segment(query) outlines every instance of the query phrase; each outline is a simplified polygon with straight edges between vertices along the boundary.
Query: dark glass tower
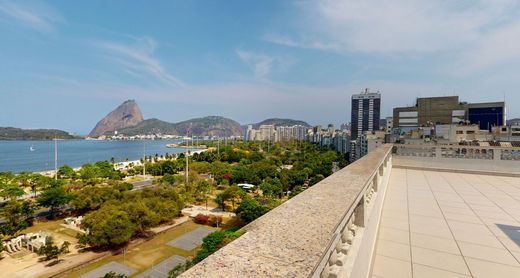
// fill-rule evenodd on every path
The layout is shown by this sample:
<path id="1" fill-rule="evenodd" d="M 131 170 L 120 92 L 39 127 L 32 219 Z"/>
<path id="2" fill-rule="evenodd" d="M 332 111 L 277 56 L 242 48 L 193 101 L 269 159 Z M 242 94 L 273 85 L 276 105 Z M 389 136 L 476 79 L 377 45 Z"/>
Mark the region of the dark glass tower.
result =
<path id="1" fill-rule="evenodd" d="M 365 91 L 360 94 L 356 94 L 352 95 L 351 120 L 351 137 L 353 141 L 365 131 L 374 131 L 379 130 L 381 96 L 380 92 L 372 93 L 366 88 Z"/>
<path id="2" fill-rule="evenodd" d="M 483 103 L 469 104 L 468 111 L 468 120 L 473 124 L 478 124 L 481 130 L 486 130 L 491 131 L 492 127 L 497 126 L 504 126 L 506 123 L 506 109 L 505 102 L 496 102 L 492 103 Z"/>

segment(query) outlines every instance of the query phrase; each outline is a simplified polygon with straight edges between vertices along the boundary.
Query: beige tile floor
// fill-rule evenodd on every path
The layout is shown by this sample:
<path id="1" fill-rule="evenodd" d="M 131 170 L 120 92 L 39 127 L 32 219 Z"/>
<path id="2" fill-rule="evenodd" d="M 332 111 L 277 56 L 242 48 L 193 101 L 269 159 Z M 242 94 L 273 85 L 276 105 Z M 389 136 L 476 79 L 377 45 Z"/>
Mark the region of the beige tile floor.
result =
<path id="1" fill-rule="evenodd" d="M 374 263 L 371 277 L 520 277 L 520 178 L 469 174 L 401 169 L 393 168 L 383 210 Z"/>

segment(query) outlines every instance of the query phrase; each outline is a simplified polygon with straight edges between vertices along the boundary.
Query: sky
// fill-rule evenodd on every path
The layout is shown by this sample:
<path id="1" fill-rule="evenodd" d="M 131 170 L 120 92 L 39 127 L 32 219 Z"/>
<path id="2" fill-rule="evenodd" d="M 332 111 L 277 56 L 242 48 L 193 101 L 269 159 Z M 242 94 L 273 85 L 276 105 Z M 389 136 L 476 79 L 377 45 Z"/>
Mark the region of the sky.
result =
<path id="1" fill-rule="evenodd" d="M 57 128 L 81 134 L 87 134 L 101 118 L 127 99 L 135 99 L 146 117 L 173 122 L 210 115 L 219 115 L 231 118 L 243 124 L 256 122 L 273 117 L 294 118 L 314 124 L 338 124 L 350 121 L 350 96 L 369 88 L 382 94 L 381 116 L 391 116 L 393 107 L 412 105 L 417 97 L 456 95 L 466 102 L 507 101 L 509 118 L 520 117 L 520 77 L 520 1 L 494 0 L 425 1 L 420 0 L 336 1 L 241 1 L 237 0 L 219 1 L 96 1 L 8 1 L 0 0 L 0 125 L 27 128 Z"/>

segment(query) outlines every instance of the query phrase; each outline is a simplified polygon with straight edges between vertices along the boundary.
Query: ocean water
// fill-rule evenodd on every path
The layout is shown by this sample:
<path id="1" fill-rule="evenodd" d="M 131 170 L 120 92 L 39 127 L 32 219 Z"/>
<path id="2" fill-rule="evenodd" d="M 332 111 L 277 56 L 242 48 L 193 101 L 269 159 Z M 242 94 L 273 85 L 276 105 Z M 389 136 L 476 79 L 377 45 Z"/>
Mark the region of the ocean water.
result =
<path id="1" fill-rule="evenodd" d="M 147 156 L 156 154 L 163 155 L 170 152 L 170 154 L 183 152 L 186 150 L 179 148 L 167 148 L 165 144 L 177 143 L 181 141 L 177 140 L 157 140 L 115 141 L 79 140 L 58 140 L 58 167 L 66 164 L 72 167 L 78 167 L 86 163 L 93 163 L 102 160 L 109 160 L 113 157 L 118 162 L 128 160 L 137 160 L 143 157 L 143 148 Z M 10 171 L 15 173 L 23 171 L 46 171 L 54 169 L 54 141 L 0 141 L 0 172 L 5 171 Z"/>

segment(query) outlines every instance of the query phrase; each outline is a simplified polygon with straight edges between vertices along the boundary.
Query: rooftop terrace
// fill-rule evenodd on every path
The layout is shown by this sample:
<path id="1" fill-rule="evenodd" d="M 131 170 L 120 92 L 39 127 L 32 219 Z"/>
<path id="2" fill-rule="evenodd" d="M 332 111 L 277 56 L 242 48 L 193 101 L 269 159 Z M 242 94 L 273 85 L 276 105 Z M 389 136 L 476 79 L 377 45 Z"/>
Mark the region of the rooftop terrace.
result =
<path id="1" fill-rule="evenodd" d="M 467 150 L 463 151 L 422 149 L 413 146 L 408 150 L 394 148 L 390 145 L 385 145 L 319 183 L 245 227 L 245 234 L 186 272 L 182 277 L 520 277 L 520 161 L 516 160 L 517 149 Z"/>
<path id="2" fill-rule="evenodd" d="M 520 178 L 488 175 L 442 172 L 426 170 L 414 170 L 393 167 L 384 204 L 377 244 L 375 259 L 371 277 L 520 277 Z"/>

